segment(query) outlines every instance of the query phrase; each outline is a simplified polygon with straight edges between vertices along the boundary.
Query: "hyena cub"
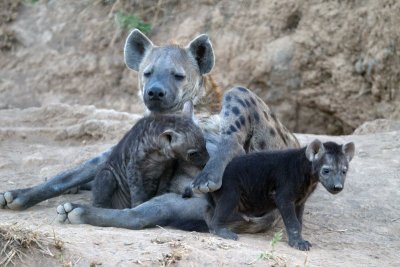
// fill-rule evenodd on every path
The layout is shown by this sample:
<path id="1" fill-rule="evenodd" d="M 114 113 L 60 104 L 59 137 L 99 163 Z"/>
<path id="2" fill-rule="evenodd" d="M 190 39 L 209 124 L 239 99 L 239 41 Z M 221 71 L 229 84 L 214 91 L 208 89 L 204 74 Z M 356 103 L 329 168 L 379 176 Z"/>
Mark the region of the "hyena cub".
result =
<path id="1" fill-rule="evenodd" d="M 155 196 L 169 191 L 171 180 L 178 165 L 192 165 L 200 169 L 207 163 L 209 157 L 206 147 L 206 143 L 201 130 L 193 121 L 193 107 L 190 100 L 184 104 L 182 114 L 162 114 L 154 113 L 139 120 L 114 148 L 105 164 L 95 177 L 93 190 L 94 206 L 106 208 L 132 208 L 146 201 Z M 185 192 L 174 192 L 180 194 L 185 194 Z"/>
<path id="2" fill-rule="evenodd" d="M 210 232 L 222 237 L 235 240 L 239 237 L 229 229 L 229 224 L 241 217 L 258 216 L 272 211 L 277 208 L 282 216 L 286 229 L 289 241 L 289 245 L 300 250 L 309 250 L 311 244 L 302 238 L 302 220 L 305 202 L 320 181 L 331 194 L 336 194 L 342 190 L 350 162 L 354 154 L 355 148 L 354 143 L 348 143 L 344 145 L 339 145 L 333 142 L 321 143 L 318 139 L 303 148 L 278 151 L 253 153 L 236 157 L 229 163 L 224 172 L 221 190 L 208 194 L 210 207 L 206 219 Z"/>

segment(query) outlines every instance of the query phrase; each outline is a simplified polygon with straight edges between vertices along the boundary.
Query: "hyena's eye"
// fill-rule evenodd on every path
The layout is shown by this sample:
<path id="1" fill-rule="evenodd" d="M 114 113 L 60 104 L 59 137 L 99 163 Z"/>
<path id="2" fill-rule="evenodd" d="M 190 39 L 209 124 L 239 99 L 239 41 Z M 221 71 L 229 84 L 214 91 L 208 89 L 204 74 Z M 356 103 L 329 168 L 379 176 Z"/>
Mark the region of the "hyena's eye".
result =
<path id="1" fill-rule="evenodd" d="M 151 76 L 152 72 L 151 70 L 147 71 L 146 71 L 143 73 L 144 77 L 149 78 Z"/>
<path id="2" fill-rule="evenodd" d="M 189 150 L 187 153 L 188 158 L 189 160 L 193 160 L 198 156 L 199 152 L 196 150 Z"/>
<path id="3" fill-rule="evenodd" d="M 323 168 L 322 170 L 322 174 L 326 175 L 329 174 L 331 170 L 328 168 Z"/>
<path id="4" fill-rule="evenodd" d="M 345 169 L 344 170 L 343 168 L 342 173 L 344 176 L 347 172 L 347 170 Z"/>
<path id="5" fill-rule="evenodd" d="M 174 76 L 177 81 L 183 81 L 185 79 L 185 75 L 183 74 L 175 73 Z"/>

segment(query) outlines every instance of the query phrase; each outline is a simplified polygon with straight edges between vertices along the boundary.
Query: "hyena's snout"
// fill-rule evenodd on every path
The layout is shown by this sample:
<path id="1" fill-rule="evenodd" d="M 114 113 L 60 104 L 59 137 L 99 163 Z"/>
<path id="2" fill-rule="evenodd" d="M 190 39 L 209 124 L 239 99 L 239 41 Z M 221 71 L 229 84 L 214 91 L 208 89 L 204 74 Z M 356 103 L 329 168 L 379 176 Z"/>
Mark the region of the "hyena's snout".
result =
<path id="1" fill-rule="evenodd" d="M 147 98 L 147 101 L 162 101 L 163 99 L 166 95 L 166 90 L 159 86 L 154 86 L 150 88 L 145 92 L 145 98 Z"/>
<path id="2" fill-rule="evenodd" d="M 168 110 L 175 105 L 176 98 L 175 87 L 169 85 L 162 82 L 152 82 L 147 85 L 143 93 L 144 102 L 147 107 L 151 111 L 161 112 L 165 110 Z"/>
<path id="3" fill-rule="evenodd" d="M 143 96 L 145 105 L 147 106 L 149 110 L 153 111 L 160 112 L 167 109 L 171 106 L 171 99 L 170 95 L 164 87 L 159 85 L 155 85 L 147 88 L 146 89 Z"/>
<path id="4" fill-rule="evenodd" d="M 326 188 L 330 193 L 335 194 L 336 194 L 342 191 L 344 187 L 344 179 L 343 179 L 340 177 L 334 177 L 336 178 L 331 178 L 324 182 L 323 183 Z"/>
<path id="5" fill-rule="evenodd" d="M 343 184 L 340 182 L 335 182 L 332 188 L 332 191 L 336 193 L 338 193 L 343 190 Z"/>

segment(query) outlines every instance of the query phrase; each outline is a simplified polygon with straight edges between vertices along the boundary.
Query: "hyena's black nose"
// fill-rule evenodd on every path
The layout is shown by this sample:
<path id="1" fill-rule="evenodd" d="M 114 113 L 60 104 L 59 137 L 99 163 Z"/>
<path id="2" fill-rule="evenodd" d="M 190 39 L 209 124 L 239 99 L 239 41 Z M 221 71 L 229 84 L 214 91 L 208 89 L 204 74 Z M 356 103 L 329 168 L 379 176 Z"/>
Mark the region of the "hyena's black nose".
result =
<path id="1" fill-rule="evenodd" d="M 343 185 L 341 184 L 335 184 L 333 188 L 333 189 L 335 192 L 339 192 L 343 189 Z"/>
<path id="2" fill-rule="evenodd" d="M 165 90 L 159 87 L 153 87 L 149 89 L 147 93 L 148 95 L 150 100 L 161 100 L 166 94 Z"/>

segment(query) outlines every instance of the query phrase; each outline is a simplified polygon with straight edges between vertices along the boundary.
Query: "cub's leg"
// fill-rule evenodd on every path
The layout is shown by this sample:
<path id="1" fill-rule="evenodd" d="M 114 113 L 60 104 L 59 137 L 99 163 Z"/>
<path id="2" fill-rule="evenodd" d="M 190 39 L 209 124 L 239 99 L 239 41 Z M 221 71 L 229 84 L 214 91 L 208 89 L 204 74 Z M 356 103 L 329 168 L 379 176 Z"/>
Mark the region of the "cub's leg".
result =
<path id="1" fill-rule="evenodd" d="M 304 202 L 303 204 L 296 206 L 296 208 L 295 209 L 297 218 L 300 224 L 300 235 L 301 235 L 303 223 L 303 215 L 305 206 Z"/>
<path id="2" fill-rule="evenodd" d="M 235 220 L 239 217 L 236 213 L 235 209 L 237 208 L 239 200 L 239 194 L 234 190 L 230 190 L 226 187 L 221 193 L 221 190 L 214 193 L 215 209 L 211 218 L 211 214 L 206 215 L 206 220 L 212 220 L 207 222 L 208 226 L 209 226 L 210 232 L 223 238 L 237 240 L 238 236 L 233 232 L 226 227 L 230 220 Z M 211 212 L 211 208 L 208 212 Z"/>
<path id="3" fill-rule="evenodd" d="M 118 184 L 114 174 L 113 174 L 111 170 L 105 168 L 98 172 L 95 178 L 92 191 L 93 193 L 93 206 L 97 207 L 106 208 L 112 208 L 112 198 L 117 188 Z"/>
<path id="4" fill-rule="evenodd" d="M 150 198 L 144 191 L 144 190 L 143 186 L 134 184 L 130 186 L 131 204 L 131 208 L 133 208 L 141 204 L 150 199 Z"/>
<path id="5" fill-rule="evenodd" d="M 224 170 L 227 165 L 235 156 L 253 151 L 280 149 L 290 147 L 299 147 L 299 144 L 295 136 L 286 129 L 271 111 L 267 105 L 251 91 L 242 87 L 236 87 L 226 92 L 223 98 L 222 109 L 219 115 L 220 119 L 220 138 L 214 153 L 210 155 L 210 159 L 203 170 L 197 176 L 193 182 L 193 189 L 197 192 L 211 192 L 220 188 L 222 183 L 222 177 Z"/>
<path id="6" fill-rule="evenodd" d="M 310 249 L 311 245 L 308 241 L 304 240 L 301 235 L 301 224 L 297 217 L 296 212 L 295 206 L 293 202 L 282 196 L 276 198 L 276 204 L 284 222 L 289 241 L 289 245 L 303 251 L 306 251 Z"/>
<path id="7" fill-rule="evenodd" d="M 158 184 L 162 177 L 143 177 L 140 171 L 140 167 L 135 164 L 133 159 L 131 159 L 128 164 L 127 169 L 127 179 L 130 195 L 130 199 L 131 203 L 130 207 L 133 208 L 141 204 L 150 199 L 148 192 L 154 192 L 152 196 L 155 196 Z"/>
<path id="8" fill-rule="evenodd" d="M 93 180 L 99 168 L 102 168 L 102 164 L 105 162 L 112 150 L 112 148 L 85 162 L 76 168 L 65 171 L 56 175 L 50 179 L 43 183 L 33 187 L 24 189 L 19 189 L 7 191 L 3 193 L 0 193 L 0 209 L 7 208 L 14 210 L 24 210 L 44 200 L 58 196 L 70 189 L 89 182 Z"/>

